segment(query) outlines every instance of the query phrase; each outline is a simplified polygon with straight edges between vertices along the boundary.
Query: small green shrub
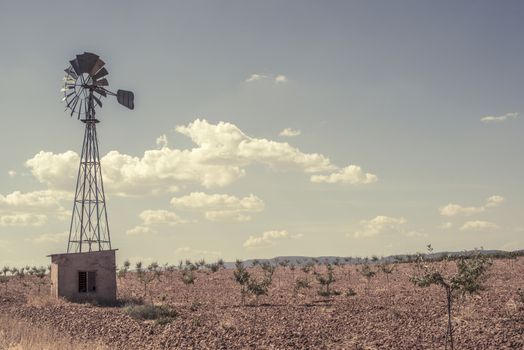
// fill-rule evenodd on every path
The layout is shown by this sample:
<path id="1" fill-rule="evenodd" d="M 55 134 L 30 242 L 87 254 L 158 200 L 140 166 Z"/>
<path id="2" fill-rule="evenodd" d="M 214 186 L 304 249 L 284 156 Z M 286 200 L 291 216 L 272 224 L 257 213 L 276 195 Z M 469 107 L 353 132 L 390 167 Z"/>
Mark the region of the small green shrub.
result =
<path id="1" fill-rule="evenodd" d="M 163 305 L 158 306 L 156 305 L 147 304 L 143 305 L 129 305 L 124 309 L 124 313 L 135 319 L 142 320 L 154 320 L 161 324 L 164 324 L 169 322 L 178 316 L 178 314 L 175 310 Z"/>

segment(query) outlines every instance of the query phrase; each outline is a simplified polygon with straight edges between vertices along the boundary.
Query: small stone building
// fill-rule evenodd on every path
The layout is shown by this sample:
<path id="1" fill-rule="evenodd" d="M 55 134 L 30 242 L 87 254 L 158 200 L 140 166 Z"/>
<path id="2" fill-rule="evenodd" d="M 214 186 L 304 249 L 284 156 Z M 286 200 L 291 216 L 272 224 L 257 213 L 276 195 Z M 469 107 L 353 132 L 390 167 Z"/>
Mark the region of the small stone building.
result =
<path id="1" fill-rule="evenodd" d="M 52 296 L 65 298 L 72 301 L 94 300 L 104 302 L 112 302 L 116 301 L 116 250 L 97 251 L 76 253 L 51 254 L 51 290 Z"/>

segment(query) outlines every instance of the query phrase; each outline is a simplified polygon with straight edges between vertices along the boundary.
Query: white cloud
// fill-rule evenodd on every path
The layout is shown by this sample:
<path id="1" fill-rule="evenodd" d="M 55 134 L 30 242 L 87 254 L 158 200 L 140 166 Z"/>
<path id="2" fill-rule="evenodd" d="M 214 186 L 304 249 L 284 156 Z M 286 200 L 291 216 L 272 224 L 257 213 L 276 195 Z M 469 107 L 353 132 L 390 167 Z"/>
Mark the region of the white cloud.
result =
<path id="1" fill-rule="evenodd" d="M 203 210 L 206 219 L 213 221 L 226 220 L 246 221 L 251 219 L 250 214 L 260 212 L 264 209 L 264 202 L 259 198 L 252 194 L 243 198 L 239 198 L 231 195 L 223 194 L 208 194 L 200 192 L 194 192 L 182 197 L 175 197 L 171 199 L 171 204 L 176 207 Z"/>
<path id="2" fill-rule="evenodd" d="M 503 122 L 510 119 L 516 119 L 519 114 L 520 113 L 515 112 L 511 112 L 500 116 L 494 116 L 490 115 L 482 117 L 480 120 L 485 123 L 498 123 Z"/>
<path id="3" fill-rule="evenodd" d="M 392 232 L 399 233 L 404 231 L 402 227 L 407 221 L 404 217 L 397 218 L 380 215 L 370 220 L 362 220 L 361 223 L 362 229 L 355 232 L 353 236 L 356 238 L 365 237 L 370 237 L 378 235 L 384 233 L 388 232 Z"/>
<path id="4" fill-rule="evenodd" d="M 168 143 L 167 136 L 164 134 L 160 136 L 156 139 L 156 144 L 161 148 L 167 147 L 168 145 Z"/>
<path id="5" fill-rule="evenodd" d="M 144 225 L 164 225 L 173 226 L 179 224 L 187 223 L 188 221 L 180 218 L 176 213 L 165 210 L 145 210 L 138 214 Z"/>
<path id="6" fill-rule="evenodd" d="M 244 81 L 247 82 L 252 82 L 268 78 L 268 75 L 263 74 L 259 74 L 255 73 L 253 74 L 252 74 Z"/>
<path id="7" fill-rule="evenodd" d="M 504 198 L 504 197 L 497 195 L 495 195 L 488 198 L 485 206 L 488 207 L 497 207 L 503 203 L 505 199 Z"/>
<path id="8" fill-rule="evenodd" d="M 61 220 L 67 219 L 71 213 L 61 205 L 64 200 L 72 200 L 72 194 L 64 191 L 54 190 L 41 190 L 39 191 L 25 192 L 15 191 L 9 194 L 5 195 L 0 194 L 0 215 L 3 226 L 38 226 L 42 225 L 46 222 L 48 217 L 52 217 Z"/>
<path id="9" fill-rule="evenodd" d="M 244 133 L 234 124 L 223 122 L 212 124 L 204 120 L 198 119 L 184 126 L 177 126 L 176 131 L 190 138 L 197 145 L 193 148 L 180 150 L 168 147 L 166 137 L 162 136 L 158 139 L 160 149 L 146 150 L 142 157 L 135 157 L 112 150 L 101 159 L 105 187 L 108 193 L 124 195 L 165 193 L 166 189 L 177 192 L 179 186 L 189 183 L 197 184 L 207 188 L 222 187 L 230 184 L 246 174 L 245 167 L 254 164 L 262 164 L 279 171 L 296 170 L 308 173 L 332 172 L 338 169 L 326 156 L 316 153 L 305 153 L 286 142 L 279 142 L 261 138 L 250 137 Z M 27 161 L 26 165 L 37 180 L 48 185 L 52 189 L 61 189 L 72 190 L 78 170 L 79 156 L 73 151 L 57 154 L 42 151 Z M 319 175 L 310 180 L 316 182 L 327 182 L 370 183 L 376 181 L 376 175 L 363 173 L 360 167 L 352 165 L 330 175 Z"/>
<path id="10" fill-rule="evenodd" d="M 156 233 L 157 232 L 150 227 L 144 226 L 134 226 L 136 227 L 127 230 L 126 233 L 128 235 L 140 235 Z"/>
<path id="11" fill-rule="evenodd" d="M 17 172 L 13 170 L 9 170 L 8 173 L 9 176 L 11 177 L 15 177 L 17 174 Z"/>
<path id="12" fill-rule="evenodd" d="M 301 131 L 299 130 L 295 130 L 290 128 L 286 128 L 279 133 L 280 136 L 289 137 L 293 137 L 301 135 Z"/>
<path id="13" fill-rule="evenodd" d="M 28 226 L 40 226 L 44 225 L 47 221 L 47 216 L 42 214 L 21 213 L 13 212 L 15 213 L 4 214 L 0 214 L 0 226 L 4 227 L 11 226 L 27 227 Z"/>
<path id="14" fill-rule="evenodd" d="M 40 151 L 32 158 L 26 161 L 26 165 L 30 170 L 32 174 L 37 180 L 53 189 L 59 189 L 72 190 L 76 179 L 80 158 L 78 154 L 72 151 L 67 151 L 63 153 L 56 154 L 49 152 Z"/>
<path id="15" fill-rule="evenodd" d="M 498 207 L 504 201 L 504 197 L 497 195 L 493 195 L 487 199 L 485 204 L 481 206 L 477 207 L 472 206 L 468 207 L 465 207 L 458 204 L 450 203 L 447 205 L 440 208 L 439 207 L 440 215 L 450 217 L 460 215 L 464 215 L 468 216 L 481 213 L 487 210 L 485 209 L 488 208 Z"/>
<path id="16" fill-rule="evenodd" d="M 47 242 L 53 243 L 66 242 L 66 240 L 69 236 L 69 232 L 65 232 L 42 234 L 31 238 L 27 238 L 26 241 L 29 241 L 36 244 L 45 243 L 49 243 Z"/>
<path id="17" fill-rule="evenodd" d="M 298 239 L 302 238 L 303 234 L 290 234 L 287 230 L 276 231 L 278 230 L 274 230 L 270 231 L 263 232 L 261 236 L 251 236 L 244 242 L 243 246 L 247 248 L 264 247 L 271 246 L 277 243 L 276 241 L 284 239 Z"/>
<path id="18" fill-rule="evenodd" d="M 352 165 L 348 166 L 328 175 L 314 175 L 310 177 L 311 182 L 318 183 L 348 183 L 352 185 L 368 184 L 376 182 L 379 178 L 375 175 L 370 173 L 366 173 L 362 170 L 360 166 Z"/>
<path id="19" fill-rule="evenodd" d="M 471 230 L 478 231 L 489 229 L 495 229 L 499 227 L 494 223 L 486 221 L 482 221 L 478 220 L 476 221 L 469 221 L 464 224 L 460 229 L 460 230 L 465 231 Z"/>
<path id="20" fill-rule="evenodd" d="M 288 78 L 286 76 L 282 74 L 278 74 L 278 76 L 277 74 L 274 80 L 277 83 L 284 83 L 288 82 Z"/>
<path id="21" fill-rule="evenodd" d="M 177 248 L 175 251 L 175 255 L 180 259 L 184 260 L 185 259 L 197 260 L 204 259 L 208 261 L 218 260 L 222 255 L 222 253 L 218 251 L 211 251 L 196 249 L 191 248 L 186 246 L 186 247 Z"/>

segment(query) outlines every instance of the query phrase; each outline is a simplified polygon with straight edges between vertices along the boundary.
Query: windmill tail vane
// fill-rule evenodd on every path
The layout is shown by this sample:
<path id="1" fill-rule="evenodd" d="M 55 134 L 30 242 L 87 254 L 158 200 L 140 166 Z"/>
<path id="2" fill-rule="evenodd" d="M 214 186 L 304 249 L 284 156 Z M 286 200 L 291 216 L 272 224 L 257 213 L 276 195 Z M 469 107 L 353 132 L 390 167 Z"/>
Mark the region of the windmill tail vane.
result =
<path id="1" fill-rule="evenodd" d="M 76 185 L 70 228 L 67 253 L 84 252 L 107 250 L 111 250 L 111 243 L 106 206 L 106 200 L 103 183 L 96 126 L 99 121 L 95 116 L 95 107 L 103 107 L 102 99 L 112 95 L 117 98 L 118 103 L 130 109 L 134 109 L 134 93 L 126 90 L 119 90 L 115 93 L 106 88 L 109 84 L 107 78 L 108 72 L 99 56 L 89 52 L 85 52 L 69 62 L 70 66 L 65 69 L 64 85 L 61 91 L 65 94 L 63 100 L 66 104 L 66 110 L 70 110 L 70 117 L 76 115 L 85 125 L 85 129 Z"/>

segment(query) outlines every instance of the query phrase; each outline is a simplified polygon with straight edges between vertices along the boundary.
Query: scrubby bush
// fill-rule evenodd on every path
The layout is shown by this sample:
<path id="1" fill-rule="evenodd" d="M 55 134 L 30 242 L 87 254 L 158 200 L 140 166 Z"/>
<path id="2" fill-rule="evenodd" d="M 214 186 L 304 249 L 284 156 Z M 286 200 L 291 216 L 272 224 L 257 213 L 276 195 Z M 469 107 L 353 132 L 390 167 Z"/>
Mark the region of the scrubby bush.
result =
<path id="1" fill-rule="evenodd" d="M 155 320 L 159 324 L 165 324 L 170 322 L 176 318 L 179 314 L 175 310 L 163 305 L 144 304 L 146 305 L 132 305 L 128 306 L 124 309 L 124 313 L 135 319 L 142 320 Z"/>
<path id="2" fill-rule="evenodd" d="M 310 282 L 307 278 L 303 278 L 299 277 L 295 280 L 293 287 L 293 294 L 295 299 L 296 299 L 300 290 L 305 290 L 310 288 Z"/>

